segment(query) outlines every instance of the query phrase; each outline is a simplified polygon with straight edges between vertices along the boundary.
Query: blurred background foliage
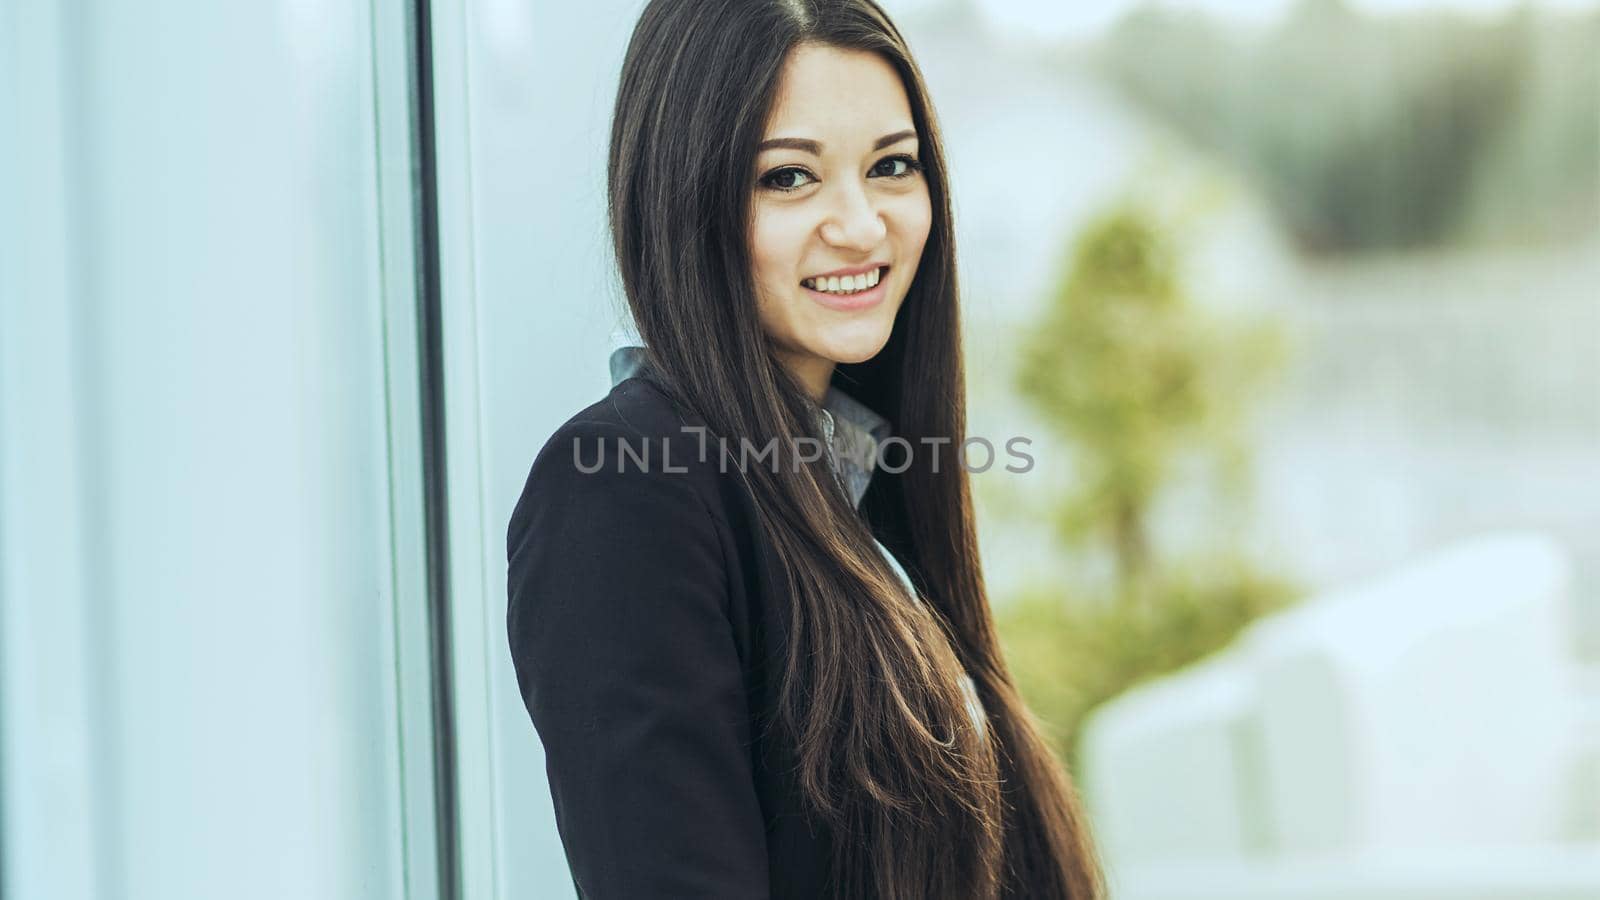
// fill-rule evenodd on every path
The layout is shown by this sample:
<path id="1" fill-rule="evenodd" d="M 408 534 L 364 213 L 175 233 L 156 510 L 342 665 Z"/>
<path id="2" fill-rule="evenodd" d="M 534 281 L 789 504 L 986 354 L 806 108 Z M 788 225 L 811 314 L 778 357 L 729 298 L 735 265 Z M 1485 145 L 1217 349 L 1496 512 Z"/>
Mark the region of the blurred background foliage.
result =
<path id="1" fill-rule="evenodd" d="M 1300 593 L 1293 581 L 1263 572 L 1247 560 L 1208 553 L 1167 561 L 1152 573 L 1148 603 L 1105 602 L 1112 598 L 1091 594 L 1074 594 L 1057 586 L 1040 586 L 1017 595 L 997 613 L 1002 645 L 1020 690 L 1041 721 L 1070 772 L 1080 772 L 1079 739 L 1085 718 L 1097 707 L 1141 683 L 1175 671 L 1225 647 L 1253 620 L 1289 605 Z"/>
<path id="2" fill-rule="evenodd" d="M 1301 0 L 1270 28 L 1254 32 L 1231 27 L 1198 10 L 1145 5 L 1124 16 L 1099 45 L 1098 66 L 1127 97 L 1200 146 L 1248 172 L 1299 249 L 1316 255 L 1413 248 L 1476 240 L 1527 241 L 1592 229 L 1600 186 L 1600 108 L 1592 100 L 1600 72 L 1600 12 L 1538 14 L 1526 3 L 1488 20 L 1442 9 L 1376 16 L 1353 9 L 1343 0 Z"/>

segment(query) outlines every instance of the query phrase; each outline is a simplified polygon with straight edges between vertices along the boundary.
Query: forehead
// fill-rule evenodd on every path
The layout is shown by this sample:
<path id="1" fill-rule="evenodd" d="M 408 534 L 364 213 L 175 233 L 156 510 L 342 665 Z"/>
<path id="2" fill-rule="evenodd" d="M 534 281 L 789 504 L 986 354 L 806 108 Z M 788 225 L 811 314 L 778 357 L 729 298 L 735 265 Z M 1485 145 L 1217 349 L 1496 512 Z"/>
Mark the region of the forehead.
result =
<path id="1" fill-rule="evenodd" d="M 825 138 L 825 134 L 870 133 L 870 139 L 895 128 L 912 128 L 912 117 L 908 99 L 896 69 L 876 53 L 803 43 L 790 52 L 784 64 L 766 136 Z"/>

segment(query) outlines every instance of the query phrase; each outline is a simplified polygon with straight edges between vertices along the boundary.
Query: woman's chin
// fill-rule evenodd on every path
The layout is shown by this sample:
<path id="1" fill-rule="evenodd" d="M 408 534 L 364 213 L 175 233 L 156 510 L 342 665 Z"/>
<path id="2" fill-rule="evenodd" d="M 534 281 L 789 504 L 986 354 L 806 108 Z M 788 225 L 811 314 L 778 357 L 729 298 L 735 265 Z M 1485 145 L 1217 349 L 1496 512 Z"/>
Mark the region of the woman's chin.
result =
<path id="1" fill-rule="evenodd" d="M 815 354 L 841 364 L 848 364 L 864 362 L 876 356 L 886 345 L 891 332 L 891 327 L 865 329 L 852 329 L 851 333 L 834 335 L 813 344 Z"/>

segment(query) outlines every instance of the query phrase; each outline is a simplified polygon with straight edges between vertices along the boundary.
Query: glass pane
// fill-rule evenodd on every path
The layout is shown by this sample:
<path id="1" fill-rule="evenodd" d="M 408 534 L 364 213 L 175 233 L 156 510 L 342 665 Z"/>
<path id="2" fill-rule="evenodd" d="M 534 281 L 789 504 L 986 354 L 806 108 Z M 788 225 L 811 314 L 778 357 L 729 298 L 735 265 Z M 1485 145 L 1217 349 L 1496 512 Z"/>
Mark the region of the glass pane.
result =
<path id="1" fill-rule="evenodd" d="M 409 207 L 380 205 L 372 24 L 367 3 L 220 4 L 201 2 L 55 4 L 18 0 L 0 21 L 0 187 L 33 203 L 0 203 L 1 237 L 27 251 L 27 265 L 0 265 L 0 587 L 0 757 L 3 761 L 4 896 L 19 898 L 336 898 L 408 896 L 404 810 L 417 808 L 402 792 L 399 682 L 412 683 L 396 660 L 395 593 L 415 596 L 416 559 L 397 559 L 393 485 L 405 478 L 392 463 L 385 329 L 385 216 L 409 216 Z M 413 846 L 414 866 L 431 872 L 431 845 Z M 407 668 L 427 659 L 401 654 Z"/>

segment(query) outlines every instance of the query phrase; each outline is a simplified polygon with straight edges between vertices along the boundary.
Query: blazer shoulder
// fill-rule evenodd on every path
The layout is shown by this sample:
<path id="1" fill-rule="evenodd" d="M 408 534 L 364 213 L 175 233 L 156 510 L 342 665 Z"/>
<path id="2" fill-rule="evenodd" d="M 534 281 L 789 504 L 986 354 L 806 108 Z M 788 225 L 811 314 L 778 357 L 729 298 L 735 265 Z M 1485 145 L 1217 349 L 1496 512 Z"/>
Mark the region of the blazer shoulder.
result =
<path id="1" fill-rule="evenodd" d="M 617 493 L 640 494 L 663 502 L 676 497 L 676 504 L 686 503 L 692 494 L 713 518 L 727 523 L 726 513 L 720 508 L 727 495 L 719 486 L 718 444 L 698 415 L 679 406 L 651 379 L 635 375 L 616 384 L 607 395 L 572 415 L 555 430 L 534 457 L 513 517 L 514 526 L 532 500 L 557 494 L 592 498 Z M 658 502 L 652 512 L 665 516 L 673 511 Z"/>
<path id="2" fill-rule="evenodd" d="M 569 417 L 547 440 L 535 459 L 535 468 L 550 461 L 545 458 L 561 450 L 571 458 L 575 440 L 586 450 L 596 441 L 607 441 L 606 451 L 618 449 L 611 441 L 621 440 L 624 454 L 619 460 L 648 474 L 654 472 L 706 476 L 716 468 L 716 442 L 702 418 L 674 401 L 664 390 L 647 377 L 633 376 L 615 384 L 607 395 Z M 609 451 L 604 459 L 608 467 L 615 468 L 620 457 Z M 594 459 L 576 460 L 587 465 Z"/>
<path id="3" fill-rule="evenodd" d="M 572 415 L 556 432 L 581 435 L 616 431 L 635 437 L 663 438 L 675 436 L 688 427 L 691 435 L 705 424 L 699 416 L 677 404 L 663 388 L 647 377 L 636 375 L 615 384 L 606 396 Z"/>

